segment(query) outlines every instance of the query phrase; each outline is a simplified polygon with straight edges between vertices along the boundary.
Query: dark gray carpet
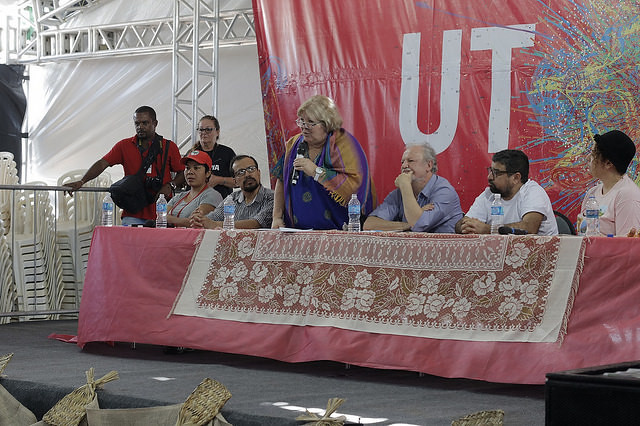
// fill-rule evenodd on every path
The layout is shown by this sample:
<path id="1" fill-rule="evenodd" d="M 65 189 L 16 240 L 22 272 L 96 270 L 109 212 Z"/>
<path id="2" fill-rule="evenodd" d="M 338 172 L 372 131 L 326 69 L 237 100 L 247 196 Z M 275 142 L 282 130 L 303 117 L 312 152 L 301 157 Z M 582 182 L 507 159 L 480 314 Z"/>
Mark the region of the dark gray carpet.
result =
<path id="1" fill-rule="evenodd" d="M 408 372 L 350 367 L 334 362 L 315 362 L 291 364 L 261 358 L 212 352 L 194 351 L 178 354 L 165 354 L 162 347 L 138 344 L 134 350 L 126 342 L 112 346 L 102 343 L 89 344 L 82 350 L 75 345 L 46 338 L 51 333 L 76 334 L 77 320 L 60 321 L 26 322 L 0 325 L 0 355 L 13 352 L 14 356 L 5 371 L 0 383 L 40 418 L 60 397 L 85 383 L 85 371 L 94 366 L 98 378 L 112 370 L 118 371 L 121 379 L 106 384 L 98 396 L 101 407 L 106 408 L 150 406 L 182 402 L 204 378 L 208 377 L 222 382 L 233 395 L 221 412 L 234 426 L 251 425 L 300 425 L 295 419 L 301 408 L 325 408 L 328 398 L 339 397 L 347 399 L 338 412 L 355 416 L 351 420 L 373 425 L 450 425 L 452 420 L 480 410 L 499 409 L 505 410 L 505 425 L 544 425 L 544 386 L 498 384 L 462 379 L 448 379 Z"/>

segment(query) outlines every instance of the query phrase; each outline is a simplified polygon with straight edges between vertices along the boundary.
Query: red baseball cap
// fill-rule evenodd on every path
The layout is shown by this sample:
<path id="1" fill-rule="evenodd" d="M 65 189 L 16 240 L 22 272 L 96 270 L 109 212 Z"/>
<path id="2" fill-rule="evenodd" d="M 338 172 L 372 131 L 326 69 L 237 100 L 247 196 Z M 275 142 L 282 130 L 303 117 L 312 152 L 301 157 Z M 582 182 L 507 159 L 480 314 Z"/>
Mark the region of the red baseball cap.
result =
<path id="1" fill-rule="evenodd" d="M 200 164 L 207 165 L 210 171 L 212 168 L 212 161 L 210 156 L 204 151 L 194 150 L 186 156 L 181 159 L 181 162 L 186 165 L 187 160 L 192 160 Z"/>

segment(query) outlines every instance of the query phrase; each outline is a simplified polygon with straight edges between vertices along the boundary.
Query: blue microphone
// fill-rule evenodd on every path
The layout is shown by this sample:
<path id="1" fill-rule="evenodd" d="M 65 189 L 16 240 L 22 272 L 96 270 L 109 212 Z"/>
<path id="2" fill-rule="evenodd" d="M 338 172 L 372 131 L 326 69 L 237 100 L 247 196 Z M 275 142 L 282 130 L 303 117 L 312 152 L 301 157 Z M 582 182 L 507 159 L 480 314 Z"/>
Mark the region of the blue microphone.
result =
<path id="1" fill-rule="evenodd" d="M 522 229 L 509 227 L 507 226 L 502 226 L 498 228 L 498 233 L 502 235 L 507 235 L 511 234 L 516 235 L 526 235 L 527 231 Z"/>

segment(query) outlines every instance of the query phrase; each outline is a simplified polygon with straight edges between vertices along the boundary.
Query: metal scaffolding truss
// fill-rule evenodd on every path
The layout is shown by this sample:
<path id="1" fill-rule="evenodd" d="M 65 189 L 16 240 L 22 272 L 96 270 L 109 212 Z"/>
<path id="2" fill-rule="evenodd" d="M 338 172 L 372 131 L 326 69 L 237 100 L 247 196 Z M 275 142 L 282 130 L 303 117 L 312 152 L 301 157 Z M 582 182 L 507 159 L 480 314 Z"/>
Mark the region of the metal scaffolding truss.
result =
<path id="1" fill-rule="evenodd" d="M 1 35 L 0 52 L 5 63 L 32 64 L 43 64 L 67 60 L 96 59 L 104 57 L 125 56 L 159 53 L 173 53 L 173 138 L 182 149 L 195 137 L 196 122 L 192 118 L 208 114 L 216 114 L 217 104 L 217 84 L 218 52 L 220 47 L 255 44 L 255 32 L 252 8 L 220 11 L 219 0 L 174 0 L 173 16 L 160 19 L 79 27 L 72 27 L 69 18 L 100 2 L 100 0 L 67 1 L 57 0 L 33 0 L 19 2 L 17 14 L 8 17 Z"/>
<path id="2" fill-rule="evenodd" d="M 54 30 L 65 24 L 68 19 L 99 2 L 99 0 L 67 1 L 61 2 L 57 0 L 22 0 L 17 3 L 15 13 L 6 17 L 0 50 L 3 54 L 3 63 L 26 63 L 39 62 L 41 41 L 39 36 L 48 30 Z"/>
<path id="3" fill-rule="evenodd" d="M 58 0 L 32 0 L 30 2 L 36 12 L 37 20 L 40 25 L 56 26 L 67 21 L 72 16 L 99 2 L 101 0 L 93 0 L 71 1 L 67 0 L 62 2 Z"/>
<path id="4" fill-rule="evenodd" d="M 219 0 L 197 0 L 194 5 L 193 0 L 174 0 L 174 28 L 181 29 L 173 34 L 173 102 L 172 106 L 173 116 L 173 139 L 181 149 L 192 144 L 196 137 L 197 118 L 209 114 L 216 115 L 217 110 L 218 66 L 219 49 L 221 45 L 221 23 L 225 22 L 220 11 Z M 253 17 L 245 13 L 226 15 L 224 36 L 228 39 L 236 39 L 234 44 L 246 43 L 246 37 L 253 29 Z M 235 22 L 244 22 L 246 26 L 240 36 L 233 29 Z M 185 18 L 190 22 L 184 26 Z M 243 16 L 242 20 L 237 20 L 238 16 Z"/>
<path id="5" fill-rule="evenodd" d="M 213 33 L 218 31 L 219 47 L 248 44 L 255 44 L 255 34 L 253 13 L 252 9 L 228 10 L 219 12 L 220 30 L 215 30 L 218 22 L 211 4 L 215 0 L 198 0 L 199 8 L 195 8 L 193 0 L 175 0 L 174 12 L 178 10 L 177 21 L 176 16 L 152 20 L 80 27 L 67 27 L 63 25 L 68 18 L 86 8 L 99 2 L 87 0 L 60 6 L 57 0 L 42 1 L 20 2 L 18 14 L 8 17 L 7 33 L 4 38 L 8 41 L 5 47 L 9 63 L 44 63 L 53 61 L 86 59 L 107 56 L 119 56 L 174 51 L 174 33 L 182 45 L 192 45 L 196 25 L 200 33 L 198 43 L 201 48 L 212 48 L 214 44 Z M 202 11 L 196 16 L 196 10 Z"/>

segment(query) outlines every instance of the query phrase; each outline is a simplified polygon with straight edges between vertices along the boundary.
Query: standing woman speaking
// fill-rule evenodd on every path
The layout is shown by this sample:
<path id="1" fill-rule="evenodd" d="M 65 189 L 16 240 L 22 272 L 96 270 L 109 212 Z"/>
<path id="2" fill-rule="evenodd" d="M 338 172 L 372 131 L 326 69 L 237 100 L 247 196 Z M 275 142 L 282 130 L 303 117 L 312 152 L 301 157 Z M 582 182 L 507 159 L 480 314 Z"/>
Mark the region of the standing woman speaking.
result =
<path id="1" fill-rule="evenodd" d="M 356 138 L 342 128 L 342 118 L 333 100 L 325 96 L 317 95 L 310 98 L 298 108 L 296 123 L 302 132 L 287 141 L 285 153 L 276 169 L 282 170 L 282 175 L 278 176 L 275 190 L 272 228 L 287 227 L 303 229 L 342 229 L 344 223 L 348 222 L 347 206 L 352 194 L 357 194 L 364 215 L 370 213 L 376 205 L 375 193 L 365 153 Z"/>
<path id="2" fill-rule="evenodd" d="M 218 143 L 220 132 L 220 124 L 216 117 L 209 115 L 205 115 L 200 119 L 198 127 L 199 140 L 189 152 L 196 150 L 206 152 L 210 157 L 212 161 L 212 165 L 211 170 L 212 174 L 208 184 L 216 190 L 224 198 L 232 192 L 235 185 L 235 181 L 230 172 L 231 161 L 235 156 L 235 152 L 229 147 Z"/>

